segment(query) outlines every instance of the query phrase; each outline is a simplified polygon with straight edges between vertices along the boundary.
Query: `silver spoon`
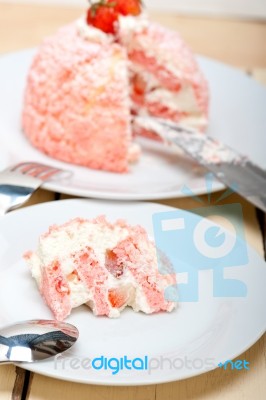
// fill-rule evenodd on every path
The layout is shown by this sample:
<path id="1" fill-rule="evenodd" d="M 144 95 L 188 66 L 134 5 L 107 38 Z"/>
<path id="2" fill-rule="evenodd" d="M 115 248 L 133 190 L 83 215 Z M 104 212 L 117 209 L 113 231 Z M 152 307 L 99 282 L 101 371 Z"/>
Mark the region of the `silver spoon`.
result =
<path id="1" fill-rule="evenodd" d="M 74 326 L 70 324 L 53 320 L 32 320 L 22 322 L 0 329 L 0 363 L 21 362 L 31 362 L 40 361 L 63 352 L 70 348 L 76 341 L 79 335 L 78 329 Z"/>

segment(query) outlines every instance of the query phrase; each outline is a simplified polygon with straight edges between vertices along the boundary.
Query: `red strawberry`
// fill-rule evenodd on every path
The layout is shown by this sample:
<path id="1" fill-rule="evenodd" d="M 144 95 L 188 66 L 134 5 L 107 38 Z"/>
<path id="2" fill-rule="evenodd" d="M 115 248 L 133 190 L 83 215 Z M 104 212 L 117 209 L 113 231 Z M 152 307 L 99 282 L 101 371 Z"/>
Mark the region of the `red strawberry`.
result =
<path id="1" fill-rule="evenodd" d="M 56 278 L 55 283 L 55 288 L 58 293 L 60 293 L 68 295 L 70 294 L 70 289 L 68 285 L 67 287 L 67 284 L 63 282 L 63 278 L 59 276 L 59 277 Z"/>
<path id="2" fill-rule="evenodd" d="M 141 9 L 141 0 L 114 0 L 116 3 L 116 9 L 120 14 L 125 15 L 132 15 L 136 16 L 140 14 L 142 10 Z"/>
<path id="3" fill-rule="evenodd" d="M 143 79 L 141 75 L 136 74 L 132 79 L 132 84 L 135 94 L 141 96 L 145 94 L 146 90 L 146 83 L 144 79 Z"/>
<path id="4" fill-rule="evenodd" d="M 106 251 L 105 258 L 105 266 L 108 271 L 114 276 L 117 278 L 119 278 L 122 274 L 123 276 L 123 266 L 122 264 L 118 262 L 118 258 L 114 251 L 112 250 L 107 249 Z"/>
<path id="5" fill-rule="evenodd" d="M 93 4 L 89 9 L 87 15 L 87 23 L 105 32 L 105 33 L 109 33 L 114 34 L 116 29 L 115 28 L 115 24 L 118 19 L 118 13 L 115 8 L 116 4 L 115 0 L 114 1 L 106 0 L 102 0 L 98 2 Z"/>
<path id="6" fill-rule="evenodd" d="M 123 290 L 115 289 L 110 289 L 108 292 L 108 299 L 112 306 L 112 307 L 116 308 L 120 308 L 121 307 L 126 303 L 127 299 L 126 292 L 125 294 Z"/>

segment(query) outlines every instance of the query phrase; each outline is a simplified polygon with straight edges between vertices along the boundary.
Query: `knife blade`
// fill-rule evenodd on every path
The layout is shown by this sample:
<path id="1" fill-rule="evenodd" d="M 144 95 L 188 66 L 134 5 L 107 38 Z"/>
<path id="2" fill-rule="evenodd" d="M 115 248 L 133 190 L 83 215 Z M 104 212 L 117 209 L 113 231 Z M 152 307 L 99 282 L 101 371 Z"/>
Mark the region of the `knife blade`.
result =
<path id="1" fill-rule="evenodd" d="M 165 143 L 180 147 L 184 152 L 214 174 L 223 183 L 237 192 L 257 207 L 266 212 L 266 171 L 228 145 L 208 135 L 172 122 L 167 120 L 148 116 L 137 116 L 134 120 L 135 126 L 144 128 L 157 134 Z"/>

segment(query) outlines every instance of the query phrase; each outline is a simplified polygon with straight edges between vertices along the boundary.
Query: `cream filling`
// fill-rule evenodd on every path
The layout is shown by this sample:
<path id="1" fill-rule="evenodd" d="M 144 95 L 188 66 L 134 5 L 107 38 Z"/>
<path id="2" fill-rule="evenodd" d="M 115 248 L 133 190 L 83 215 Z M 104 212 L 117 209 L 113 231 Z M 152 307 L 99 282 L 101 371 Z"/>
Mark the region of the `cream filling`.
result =
<path id="1" fill-rule="evenodd" d="M 144 31 L 144 30 L 148 28 L 150 22 L 149 21 L 148 15 L 144 12 L 137 16 L 129 16 L 131 15 L 125 16 L 121 15 L 120 14 L 118 23 L 119 29 L 119 36 L 125 44 L 129 45 L 130 47 L 133 42 L 132 38 L 135 33 L 140 33 Z"/>
<path id="2" fill-rule="evenodd" d="M 141 50 L 145 49 L 146 56 L 154 56 L 154 51 L 151 47 L 150 41 L 148 37 L 144 35 L 140 35 L 149 27 L 150 21 L 148 16 L 146 13 L 142 13 L 139 17 L 125 16 L 120 16 L 118 24 L 119 24 L 119 31 L 118 35 L 121 42 L 127 48 L 128 52 L 135 50 Z M 138 36 L 134 35 L 138 32 Z"/>
<path id="3" fill-rule="evenodd" d="M 141 152 L 141 148 L 140 148 L 139 144 L 133 142 L 130 146 L 128 152 L 128 162 L 131 163 L 135 163 L 139 160 Z"/>
<path id="4" fill-rule="evenodd" d="M 167 107 L 172 110 L 194 114 L 201 112 L 198 107 L 194 93 L 192 88 L 187 85 L 177 92 L 173 92 L 163 88 L 158 88 L 151 92 L 146 94 L 146 101 L 152 103 L 159 103 Z"/>
<path id="5" fill-rule="evenodd" d="M 146 92 L 145 97 L 146 101 L 151 102 L 158 102 L 172 109 L 177 111 L 186 112 L 194 114 L 202 114 L 200 109 L 192 86 L 185 82 L 182 87 L 179 91 L 171 91 L 161 86 L 161 84 L 156 77 L 140 65 L 132 62 L 130 64 L 130 73 L 132 77 L 134 74 L 139 75 L 146 85 Z"/>
<path id="6" fill-rule="evenodd" d="M 152 310 L 147 301 L 144 293 L 142 288 L 138 285 L 135 279 L 129 270 L 126 270 L 123 275 L 119 279 L 115 279 L 112 275 L 109 275 L 108 280 L 108 287 L 113 288 L 117 288 L 124 287 L 128 288 L 128 292 L 131 291 L 127 304 L 132 307 L 134 311 L 142 311 L 149 314 Z M 124 306 L 119 309 L 115 309 L 120 312 L 124 307 Z"/>
<path id="7" fill-rule="evenodd" d="M 162 87 L 160 83 L 156 78 L 156 77 L 147 71 L 141 66 L 136 64 L 130 63 L 130 70 L 132 77 L 135 74 L 139 75 L 145 83 L 146 86 L 145 103 L 159 103 L 164 106 L 175 112 L 183 112 L 189 114 L 189 115 L 182 117 L 182 123 L 185 125 L 202 130 L 207 126 L 207 119 L 198 106 L 195 94 L 193 88 L 188 84 L 184 84 L 180 90 L 175 92 Z M 141 107 L 134 103 L 133 106 L 140 115 L 147 115 L 148 113 L 145 106 Z"/>
<path id="8" fill-rule="evenodd" d="M 129 69 L 129 73 L 130 77 L 134 77 L 134 75 L 139 75 L 146 85 L 146 90 L 149 91 L 156 88 L 160 87 L 161 85 L 157 78 L 156 77 L 139 64 L 134 63 L 130 60 Z"/>
<path id="9" fill-rule="evenodd" d="M 71 227 L 67 226 L 63 229 L 60 228 L 52 230 L 47 237 L 41 237 L 37 255 L 41 260 L 43 265 L 49 265 L 56 259 L 63 260 L 61 268 L 63 273 L 67 275 L 73 272 L 74 267 L 69 255 L 77 253 L 87 247 L 93 248 L 96 256 L 100 263 L 103 265 L 105 261 L 105 254 L 106 250 L 115 247 L 119 242 L 127 237 L 129 233 L 127 229 L 116 225 L 114 230 L 103 224 L 86 222 L 82 223 L 78 222 L 72 222 Z"/>
<path id="10" fill-rule="evenodd" d="M 143 69 L 138 65 L 134 64 L 133 71 L 139 71 L 145 81 L 147 85 L 147 92 L 145 95 L 145 101 L 148 103 L 152 103 L 157 102 L 175 112 L 183 112 L 189 114 L 181 117 L 180 121 L 185 126 L 197 129 L 201 131 L 206 128 L 208 124 L 208 120 L 205 115 L 199 107 L 193 88 L 188 84 L 184 85 L 178 92 L 171 91 L 163 88 L 158 80 L 151 74 Z M 135 103 L 131 104 L 138 114 L 143 115 L 148 115 L 146 107 L 141 107 Z M 141 68 L 144 72 L 140 72 Z"/>
<path id="11" fill-rule="evenodd" d="M 71 292 L 70 299 L 71 307 L 74 308 L 86 303 L 91 300 L 92 300 L 92 295 L 91 293 L 81 281 L 79 281 L 77 277 L 75 279 L 70 281 L 68 279 L 68 283 L 70 288 L 70 294 Z"/>
<path id="12" fill-rule="evenodd" d="M 190 128 L 194 128 L 196 130 L 201 132 L 204 131 L 207 125 L 207 120 L 204 116 L 200 115 L 190 115 L 192 116 L 187 116 L 180 119 L 180 121 L 176 124 L 182 124 L 182 126 Z M 150 122 L 144 123 L 144 121 L 136 121 L 138 122 L 134 122 L 134 126 L 138 134 L 142 134 L 139 132 L 139 128 L 142 129 L 152 132 L 152 128 Z M 145 116 L 149 115 L 146 108 L 144 108 L 138 107 L 136 111 L 137 111 L 140 116 Z M 180 150 L 181 154 L 184 153 L 182 152 L 184 151 Z"/>
<path id="13" fill-rule="evenodd" d="M 38 287 L 40 288 L 42 274 L 41 273 L 41 265 L 42 265 L 40 257 L 39 257 L 38 253 L 33 253 L 29 259 L 28 257 L 26 261 L 30 268 L 32 276 L 36 281 Z"/>

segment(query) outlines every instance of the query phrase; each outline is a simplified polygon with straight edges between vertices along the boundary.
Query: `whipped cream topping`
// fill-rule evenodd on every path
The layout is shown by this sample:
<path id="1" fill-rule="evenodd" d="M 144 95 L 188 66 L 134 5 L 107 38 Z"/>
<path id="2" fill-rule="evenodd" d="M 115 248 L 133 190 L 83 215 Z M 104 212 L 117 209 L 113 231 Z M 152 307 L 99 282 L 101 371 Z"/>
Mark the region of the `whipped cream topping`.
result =
<path id="1" fill-rule="evenodd" d="M 130 16 L 132 15 L 125 16 L 121 15 L 120 14 L 118 23 L 119 27 L 119 30 L 123 36 L 123 32 L 126 32 L 127 34 L 128 39 L 130 39 L 130 34 L 136 33 L 140 33 L 147 28 L 149 24 L 149 20 L 148 15 L 144 12 L 143 12 L 138 16 Z"/>
<path id="2" fill-rule="evenodd" d="M 118 22 L 119 33 L 120 31 L 122 36 L 124 31 L 126 33 L 125 37 L 129 40 L 132 33 L 141 32 L 148 27 L 149 22 L 148 17 L 146 13 L 143 13 L 138 16 L 126 16 L 120 15 Z M 115 41 L 115 36 L 111 34 L 108 34 L 99 29 L 87 24 L 86 17 L 87 16 L 83 16 L 76 21 L 78 33 L 85 39 L 98 43 L 104 43 L 102 44 L 109 43 Z"/>
<path id="3" fill-rule="evenodd" d="M 173 110 L 174 110 L 196 114 L 200 112 L 193 88 L 187 83 L 183 83 L 181 90 L 177 91 L 171 91 L 163 88 L 158 80 L 155 76 L 143 68 L 141 65 L 135 64 L 131 62 L 130 65 L 130 71 L 132 76 L 136 75 L 140 76 L 145 83 L 147 92 L 146 95 L 146 101 L 150 103 L 154 102 L 158 102 Z"/>
<path id="4" fill-rule="evenodd" d="M 114 36 L 110 34 L 107 34 L 101 30 L 92 26 L 87 24 L 86 18 L 87 17 L 83 16 L 77 20 L 76 23 L 79 35 L 83 38 L 92 42 L 104 44 L 106 44 L 110 43 L 114 41 Z"/>

